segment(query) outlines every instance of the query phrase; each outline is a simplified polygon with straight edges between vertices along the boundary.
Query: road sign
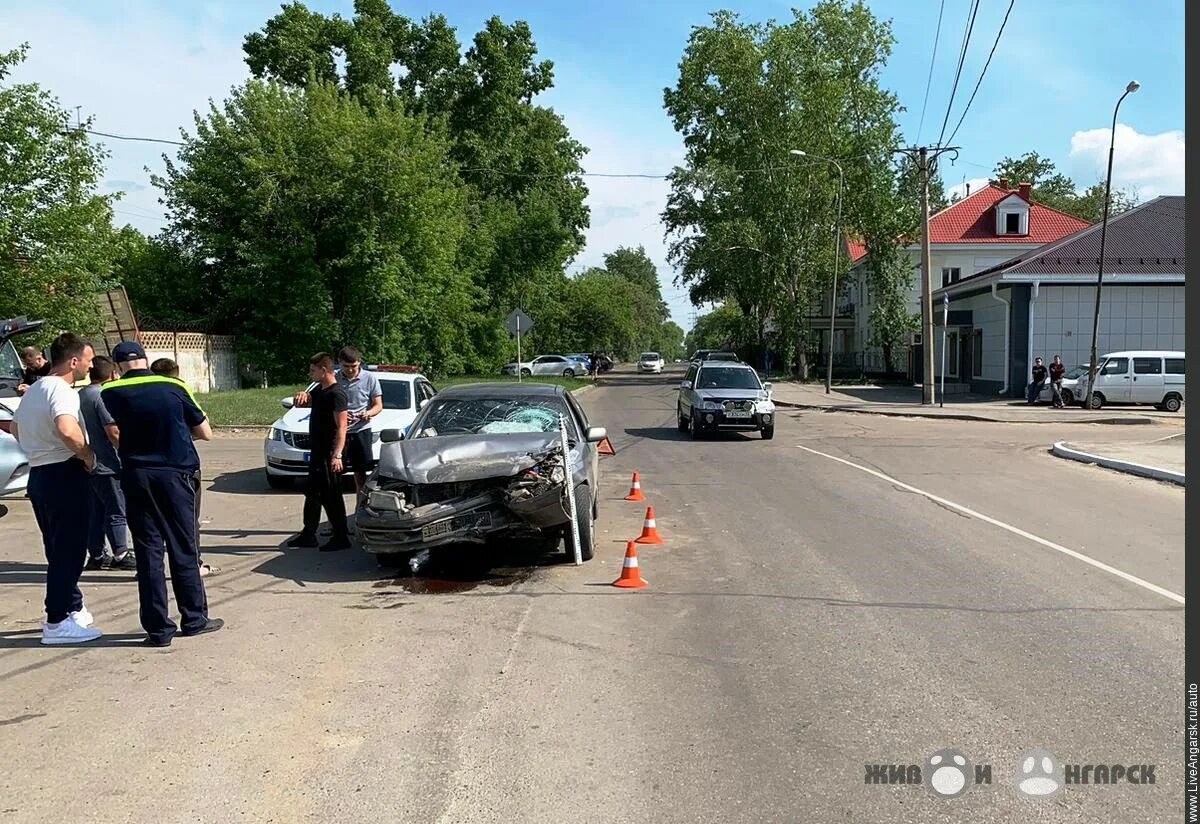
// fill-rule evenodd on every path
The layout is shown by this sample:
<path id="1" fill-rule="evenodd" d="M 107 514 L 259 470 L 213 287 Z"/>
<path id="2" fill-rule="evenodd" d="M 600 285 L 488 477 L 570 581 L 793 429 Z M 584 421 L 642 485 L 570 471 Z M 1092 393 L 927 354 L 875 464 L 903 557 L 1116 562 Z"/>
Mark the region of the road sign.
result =
<path id="1" fill-rule="evenodd" d="M 533 327 L 533 321 L 519 307 L 507 316 L 504 322 L 504 326 L 511 336 L 516 336 L 530 332 Z"/>

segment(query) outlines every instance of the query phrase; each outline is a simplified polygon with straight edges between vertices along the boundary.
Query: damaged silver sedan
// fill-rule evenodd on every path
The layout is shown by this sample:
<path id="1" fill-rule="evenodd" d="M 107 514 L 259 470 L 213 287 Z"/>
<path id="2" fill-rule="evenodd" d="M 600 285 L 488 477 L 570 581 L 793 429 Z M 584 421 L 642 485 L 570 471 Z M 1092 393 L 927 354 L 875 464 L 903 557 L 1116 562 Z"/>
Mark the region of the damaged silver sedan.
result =
<path id="1" fill-rule="evenodd" d="M 356 522 L 359 543 L 386 565 L 401 565 L 420 552 L 441 545 L 467 543 L 485 544 L 498 537 L 559 540 L 563 536 L 567 555 L 573 556 L 567 488 L 567 466 L 573 490 L 582 557 L 589 560 L 594 553 L 598 461 L 597 444 L 606 438 L 603 428 L 590 427 L 582 409 L 569 392 L 556 385 L 492 383 L 450 387 L 426 403 L 405 436 L 395 429 L 383 432 L 380 464 L 362 492 Z M 567 462 L 563 458 L 560 418 L 566 420 Z"/>

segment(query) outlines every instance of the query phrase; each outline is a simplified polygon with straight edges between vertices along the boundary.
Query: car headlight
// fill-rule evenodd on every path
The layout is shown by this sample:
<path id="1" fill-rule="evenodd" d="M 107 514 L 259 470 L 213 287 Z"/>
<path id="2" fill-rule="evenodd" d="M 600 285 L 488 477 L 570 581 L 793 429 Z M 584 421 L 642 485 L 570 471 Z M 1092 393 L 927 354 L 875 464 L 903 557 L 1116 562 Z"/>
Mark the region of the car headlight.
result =
<path id="1" fill-rule="evenodd" d="M 267 440 L 272 441 L 278 441 L 282 440 L 281 431 L 272 426 L 269 430 L 267 436 Z"/>
<path id="2" fill-rule="evenodd" d="M 705 400 L 700 403 L 700 409 L 707 411 L 720 411 L 723 407 L 720 402 L 708 400 Z"/>

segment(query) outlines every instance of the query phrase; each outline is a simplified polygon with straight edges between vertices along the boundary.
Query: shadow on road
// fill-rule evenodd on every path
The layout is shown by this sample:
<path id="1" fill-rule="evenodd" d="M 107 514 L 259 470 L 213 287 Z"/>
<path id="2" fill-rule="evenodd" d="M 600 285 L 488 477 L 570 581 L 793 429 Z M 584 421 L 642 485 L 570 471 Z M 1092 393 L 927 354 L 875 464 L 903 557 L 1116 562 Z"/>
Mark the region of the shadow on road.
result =
<path id="1" fill-rule="evenodd" d="M 304 494 L 304 478 L 296 478 L 292 483 L 293 488 L 277 490 L 271 488 L 266 479 L 265 472 L 261 467 L 222 473 L 214 478 L 209 490 L 219 493 L 256 495 L 273 494 L 285 495 L 290 494 Z M 342 487 L 344 492 L 354 492 L 353 477 L 348 475 L 342 478 Z"/>
<path id="2" fill-rule="evenodd" d="M 43 562 L 30 563 L 15 561 L 0 561 L 0 587 L 7 585 L 45 585 L 47 565 Z M 92 571 L 85 570 L 80 579 L 80 584 L 117 583 L 135 581 L 135 572 L 122 570 Z"/>
<path id="3" fill-rule="evenodd" d="M 41 629 L 31 629 L 14 631 L 0 631 L 0 649 L 43 648 L 50 652 L 56 649 L 78 649 L 84 647 L 116 647 L 125 648 L 142 646 L 142 640 L 147 636 L 143 633 L 106 634 L 95 640 L 85 644 L 63 645 L 57 647 L 40 645 Z"/>
<path id="4" fill-rule="evenodd" d="M 691 439 L 689 433 L 679 432 L 675 426 L 666 426 L 664 427 L 642 427 L 626 428 L 624 431 L 626 435 L 633 438 L 662 441 L 687 441 Z"/>

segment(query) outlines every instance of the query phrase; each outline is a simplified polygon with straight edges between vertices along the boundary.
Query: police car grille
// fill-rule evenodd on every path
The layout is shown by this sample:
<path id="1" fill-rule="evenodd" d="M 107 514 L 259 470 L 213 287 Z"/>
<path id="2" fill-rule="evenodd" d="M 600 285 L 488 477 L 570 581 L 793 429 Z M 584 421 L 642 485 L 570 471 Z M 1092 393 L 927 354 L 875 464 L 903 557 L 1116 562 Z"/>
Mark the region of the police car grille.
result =
<path id="1" fill-rule="evenodd" d="M 306 450 L 310 448 L 311 444 L 311 439 L 309 433 L 287 433 L 287 439 L 293 447 Z"/>

